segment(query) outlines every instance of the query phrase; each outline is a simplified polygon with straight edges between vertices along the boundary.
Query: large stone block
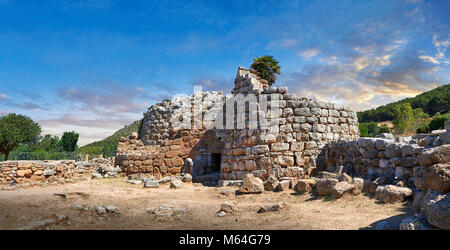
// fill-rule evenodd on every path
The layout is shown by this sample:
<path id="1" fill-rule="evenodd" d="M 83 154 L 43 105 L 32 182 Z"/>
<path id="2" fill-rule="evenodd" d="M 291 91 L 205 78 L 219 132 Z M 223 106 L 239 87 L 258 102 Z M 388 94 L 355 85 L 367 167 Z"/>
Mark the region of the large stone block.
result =
<path id="1" fill-rule="evenodd" d="M 274 163 L 283 167 L 290 167 L 294 165 L 294 157 L 290 156 L 280 155 L 282 156 L 278 156 L 274 159 Z"/>
<path id="2" fill-rule="evenodd" d="M 375 193 L 376 197 L 386 203 L 390 203 L 403 202 L 405 199 L 413 194 L 412 190 L 408 188 L 404 187 L 400 187 L 392 185 L 381 185 L 376 188 Z"/>
<path id="3" fill-rule="evenodd" d="M 440 192 L 445 193 L 450 191 L 450 164 L 436 164 L 424 169 L 424 174 L 426 181 L 427 185 L 432 189 Z"/>
<path id="4" fill-rule="evenodd" d="M 247 174 L 244 178 L 243 183 L 239 190 L 240 193 L 259 193 L 263 192 L 264 188 L 263 181 L 259 178 L 256 177 L 251 174 Z"/>
<path id="5" fill-rule="evenodd" d="M 317 182 L 316 189 L 317 193 L 321 196 L 328 196 L 330 195 L 334 197 L 339 198 L 346 192 L 350 192 L 355 188 L 354 185 L 348 183 L 344 181 L 340 182 L 336 179 L 319 179 Z"/>
<path id="6" fill-rule="evenodd" d="M 319 132 L 321 133 L 326 132 L 326 126 L 322 124 L 314 124 L 312 128 L 312 131 L 315 132 Z"/>
<path id="7" fill-rule="evenodd" d="M 252 153 L 256 155 L 260 154 L 264 154 L 269 152 L 270 150 L 269 151 L 269 146 L 267 145 L 260 145 L 256 146 L 253 146 L 252 149 Z"/>
<path id="8" fill-rule="evenodd" d="M 299 194 L 306 193 L 312 191 L 312 190 L 316 184 L 317 181 L 314 179 L 299 179 L 297 183 L 294 188 L 295 192 Z"/>
<path id="9" fill-rule="evenodd" d="M 438 163 L 443 163 L 450 162 L 450 144 L 445 144 L 447 145 L 444 145 L 427 149 L 424 150 L 419 154 L 418 159 L 420 165 L 425 168 Z"/>
<path id="10" fill-rule="evenodd" d="M 289 150 L 289 144 L 287 143 L 273 143 L 271 146 L 271 151 L 275 152 L 280 151 L 285 151 Z"/>

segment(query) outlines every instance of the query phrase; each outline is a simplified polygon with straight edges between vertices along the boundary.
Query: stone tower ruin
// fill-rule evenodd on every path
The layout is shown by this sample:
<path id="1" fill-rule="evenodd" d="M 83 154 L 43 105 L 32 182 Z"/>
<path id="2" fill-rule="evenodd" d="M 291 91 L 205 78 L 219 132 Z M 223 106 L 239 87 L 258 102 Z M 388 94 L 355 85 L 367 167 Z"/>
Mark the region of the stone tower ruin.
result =
<path id="1" fill-rule="evenodd" d="M 359 138 L 358 120 L 355 112 L 348 107 L 289 94 L 287 87 L 279 87 L 269 86 L 268 82 L 258 76 L 254 71 L 239 66 L 232 93 L 225 95 L 220 91 L 196 92 L 191 96 L 174 97 L 171 101 L 159 103 L 150 107 L 144 116 L 142 129 L 139 135 L 134 134 L 127 139 L 121 137 L 116 156 L 116 165 L 120 166 L 125 173 L 132 174 L 142 173 L 158 177 L 190 173 L 195 179 L 240 180 L 250 172 L 264 180 L 270 175 L 278 177 L 295 177 L 300 178 L 311 174 L 315 168 L 324 162 L 322 149 L 330 142 L 335 142 L 341 139 L 352 140 Z"/>

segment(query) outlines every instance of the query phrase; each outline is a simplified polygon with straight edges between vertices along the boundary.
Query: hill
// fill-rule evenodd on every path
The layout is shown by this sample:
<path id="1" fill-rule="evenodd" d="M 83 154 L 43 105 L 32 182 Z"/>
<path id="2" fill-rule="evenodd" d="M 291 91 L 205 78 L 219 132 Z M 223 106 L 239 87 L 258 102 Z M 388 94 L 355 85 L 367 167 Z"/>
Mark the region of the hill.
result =
<path id="1" fill-rule="evenodd" d="M 393 120 L 394 116 L 394 108 L 400 104 L 410 103 L 413 109 L 420 108 L 426 113 L 431 116 L 433 116 L 437 113 L 445 114 L 450 112 L 450 84 L 447 84 L 426 92 L 425 92 L 416 96 L 417 97 L 403 99 L 399 101 L 378 107 L 379 108 L 363 111 L 357 113 L 359 122 L 361 123 L 372 122 L 380 122 Z"/>
<path id="2" fill-rule="evenodd" d="M 116 151 L 117 145 L 121 137 L 128 137 L 133 132 L 138 132 L 142 120 L 137 120 L 131 124 L 124 127 L 115 132 L 114 134 L 102 140 L 91 143 L 84 146 L 80 148 L 80 152 L 81 151 L 88 154 L 95 155 L 102 154 L 106 157 L 110 157 L 114 156 Z"/>

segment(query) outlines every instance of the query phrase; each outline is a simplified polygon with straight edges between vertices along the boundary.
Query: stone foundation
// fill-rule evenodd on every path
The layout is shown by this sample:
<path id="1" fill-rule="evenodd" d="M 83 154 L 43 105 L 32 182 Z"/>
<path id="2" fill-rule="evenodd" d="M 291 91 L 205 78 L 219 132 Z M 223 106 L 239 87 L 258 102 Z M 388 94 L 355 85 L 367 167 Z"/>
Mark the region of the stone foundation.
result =
<path id="1" fill-rule="evenodd" d="M 86 172 L 90 172 L 90 166 L 86 165 L 77 164 L 77 162 L 70 160 L 65 160 L 61 161 L 12 161 L 0 162 L 0 183 L 4 184 L 9 183 L 25 184 L 40 183 L 65 182 L 71 180 L 80 175 Z"/>

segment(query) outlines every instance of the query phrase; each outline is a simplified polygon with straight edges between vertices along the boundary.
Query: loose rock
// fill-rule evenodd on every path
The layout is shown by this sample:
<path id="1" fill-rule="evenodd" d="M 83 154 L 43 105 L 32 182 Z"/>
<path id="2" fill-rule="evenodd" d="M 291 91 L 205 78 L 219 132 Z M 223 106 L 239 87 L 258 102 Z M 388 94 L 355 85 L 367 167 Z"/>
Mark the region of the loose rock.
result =
<path id="1" fill-rule="evenodd" d="M 259 208 L 257 212 L 260 213 L 270 212 L 279 211 L 285 207 L 283 203 L 279 202 L 279 203 L 267 205 L 264 205 Z"/>
<path id="2" fill-rule="evenodd" d="M 247 174 L 244 179 L 243 183 L 239 190 L 240 193 L 262 193 L 264 189 L 263 182 L 260 178 L 253 176 L 253 174 Z"/>
<path id="3" fill-rule="evenodd" d="M 392 203 L 401 202 L 405 201 L 406 197 L 410 197 L 413 193 L 411 189 L 404 187 L 399 187 L 392 185 L 381 185 L 383 186 L 378 186 L 375 191 L 375 193 L 376 197 L 386 203 Z"/>

